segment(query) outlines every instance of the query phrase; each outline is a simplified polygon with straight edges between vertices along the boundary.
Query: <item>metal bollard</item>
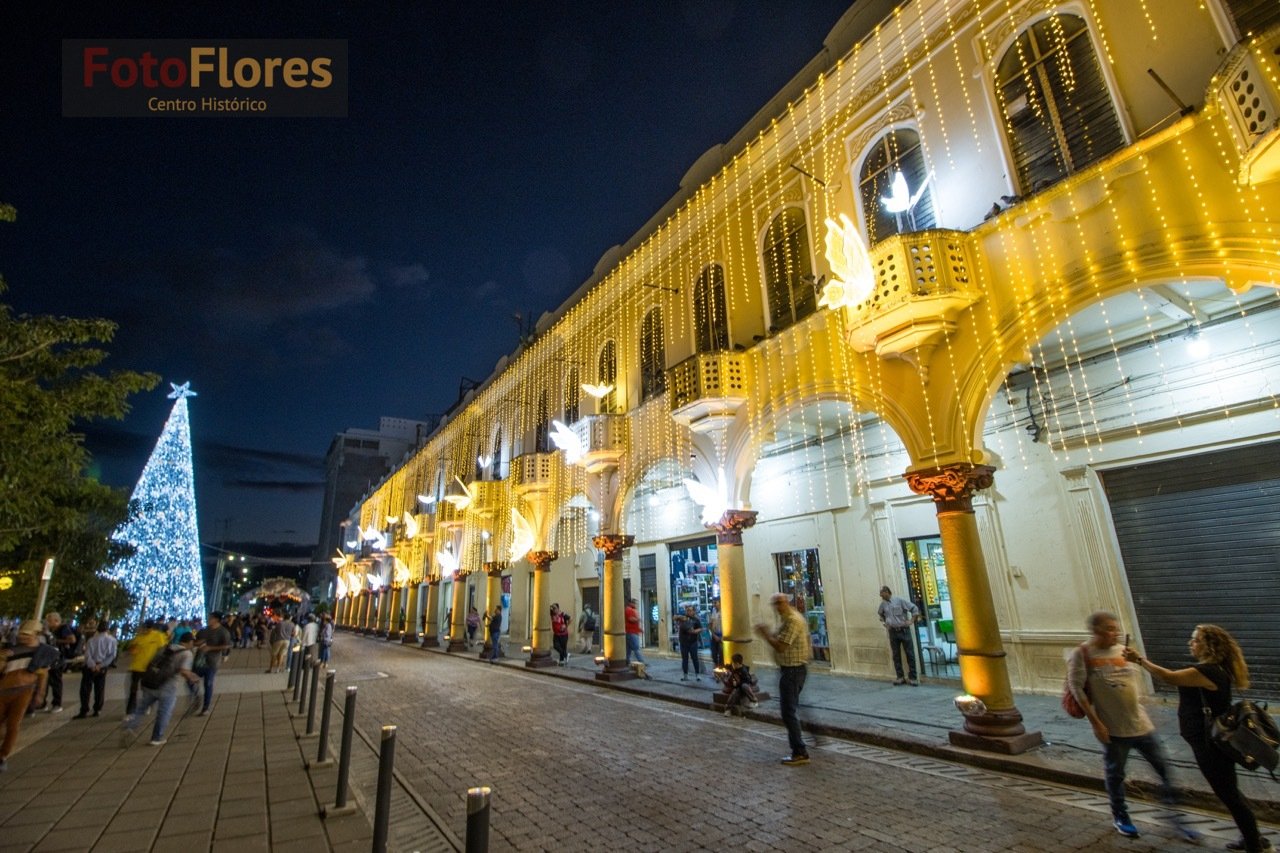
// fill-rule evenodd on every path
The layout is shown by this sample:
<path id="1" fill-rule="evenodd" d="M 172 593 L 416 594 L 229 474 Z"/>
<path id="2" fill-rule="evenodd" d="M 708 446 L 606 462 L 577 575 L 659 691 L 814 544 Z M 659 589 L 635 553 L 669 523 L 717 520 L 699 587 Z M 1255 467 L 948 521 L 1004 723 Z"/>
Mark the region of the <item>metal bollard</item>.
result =
<path id="1" fill-rule="evenodd" d="M 308 677 L 313 669 L 308 660 L 304 662 L 301 669 L 300 678 L 294 698 L 298 701 L 297 715 L 302 715 L 305 711 L 307 696 Z"/>
<path id="2" fill-rule="evenodd" d="M 296 673 L 292 683 L 293 695 L 293 700 L 297 702 L 302 686 L 302 681 L 305 676 L 305 668 L 303 664 L 302 654 L 299 650 L 294 657 L 294 666 Z"/>
<path id="3" fill-rule="evenodd" d="M 289 664 L 286 668 L 288 675 L 287 679 L 286 690 L 294 689 L 297 679 L 299 659 L 297 655 L 290 655 Z"/>
<path id="4" fill-rule="evenodd" d="M 322 815 L 326 817 L 334 815 L 351 813 L 355 811 L 355 805 L 347 805 L 348 785 L 352 739 L 356 706 L 357 686 L 351 685 L 346 687 L 346 697 L 338 769 L 337 782 L 334 805 L 322 809 Z"/>
<path id="5" fill-rule="evenodd" d="M 465 853 L 488 853 L 488 844 L 491 790 L 488 786 L 470 788 L 467 793 Z"/>
<path id="6" fill-rule="evenodd" d="M 332 695 L 336 677 L 336 671 L 328 671 L 325 680 L 325 688 L 316 762 L 312 766 L 326 766 L 332 763 L 328 756 L 328 740 L 330 724 L 332 701 Z"/>
<path id="7" fill-rule="evenodd" d="M 305 732 L 305 736 L 309 737 L 315 735 L 315 714 L 318 694 L 319 674 L 323 664 L 317 659 L 312 665 L 311 670 L 309 695 L 307 711 L 307 720 Z"/>
<path id="8" fill-rule="evenodd" d="M 393 777 L 394 757 L 396 737 L 396 725 L 387 725 L 382 727 L 375 811 L 373 821 L 373 832 L 372 853 L 386 853 L 390 811 L 391 787 Z"/>

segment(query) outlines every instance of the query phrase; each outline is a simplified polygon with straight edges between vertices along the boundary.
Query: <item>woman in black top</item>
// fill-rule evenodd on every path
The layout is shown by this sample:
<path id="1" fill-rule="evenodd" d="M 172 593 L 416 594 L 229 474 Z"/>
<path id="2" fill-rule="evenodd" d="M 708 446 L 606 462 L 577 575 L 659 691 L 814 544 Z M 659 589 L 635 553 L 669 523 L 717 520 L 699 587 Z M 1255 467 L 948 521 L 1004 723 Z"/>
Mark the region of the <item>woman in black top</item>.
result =
<path id="1" fill-rule="evenodd" d="M 1241 839 L 1227 845 L 1227 849 L 1257 853 L 1272 850 L 1270 842 L 1260 836 L 1256 820 L 1248 804 L 1239 791 L 1234 761 L 1208 742 L 1206 731 L 1209 720 L 1228 710 L 1232 703 L 1232 688 L 1245 689 L 1249 686 L 1248 668 L 1238 644 L 1226 630 L 1215 625 L 1200 625 L 1195 628 L 1189 642 L 1189 649 L 1196 663 L 1186 668 L 1169 670 L 1143 658 L 1130 648 L 1125 650 L 1125 657 L 1164 681 L 1178 687 L 1179 695 L 1178 713 L 1180 732 L 1191 748 L 1199 768 L 1215 794 L 1232 815 L 1242 834 Z"/>

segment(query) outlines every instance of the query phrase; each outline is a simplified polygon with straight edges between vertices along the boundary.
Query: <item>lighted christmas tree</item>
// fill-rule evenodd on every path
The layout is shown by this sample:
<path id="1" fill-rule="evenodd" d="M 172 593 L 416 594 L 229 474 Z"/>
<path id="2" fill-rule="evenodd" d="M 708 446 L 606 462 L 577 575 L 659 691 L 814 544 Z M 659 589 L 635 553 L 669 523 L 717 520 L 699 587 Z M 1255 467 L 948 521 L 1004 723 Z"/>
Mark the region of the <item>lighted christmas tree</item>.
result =
<path id="1" fill-rule="evenodd" d="M 126 620 L 135 626 L 141 618 L 191 618 L 204 616 L 205 600 L 198 537 L 191 442 L 187 398 L 195 395 L 187 382 L 181 386 L 171 383 L 173 391 L 169 396 L 175 403 L 158 441 L 144 468 L 132 495 L 137 514 L 114 532 L 114 539 L 130 542 L 136 549 L 134 555 L 116 564 L 111 573 L 137 599 Z"/>

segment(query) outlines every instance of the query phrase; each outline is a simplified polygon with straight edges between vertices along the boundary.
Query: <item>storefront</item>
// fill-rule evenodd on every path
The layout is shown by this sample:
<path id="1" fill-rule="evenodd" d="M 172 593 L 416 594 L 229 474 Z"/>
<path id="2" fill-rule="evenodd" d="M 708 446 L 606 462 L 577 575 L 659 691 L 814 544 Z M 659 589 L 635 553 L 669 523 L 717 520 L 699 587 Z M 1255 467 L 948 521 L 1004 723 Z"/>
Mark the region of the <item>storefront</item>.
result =
<path id="1" fill-rule="evenodd" d="M 779 591 L 791 598 L 793 605 L 804 614 L 809 628 L 814 660 L 830 661 L 829 640 L 825 615 L 825 603 L 817 548 L 773 553 L 772 555 L 777 574 Z"/>
<path id="2" fill-rule="evenodd" d="M 938 677 L 959 678 L 959 669 L 957 659 L 952 606 L 941 539 L 938 535 L 900 540 L 907 577 L 907 596 L 921 612 L 923 620 L 917 627 L 917 652 L 922 673 Z"/>
<path id="3" fill-rule="evenodd" d="M 712 602 L 720 598 L 717 543 L 714 537 L 708 537 L 669 545 L 671 600 L 671 649 L 678 650 L 675 615 L 683 615 L 686 605 L 692 605 L 704 627 L 702 647 L 706 645 L 707 633 L 705 629 Z"/>

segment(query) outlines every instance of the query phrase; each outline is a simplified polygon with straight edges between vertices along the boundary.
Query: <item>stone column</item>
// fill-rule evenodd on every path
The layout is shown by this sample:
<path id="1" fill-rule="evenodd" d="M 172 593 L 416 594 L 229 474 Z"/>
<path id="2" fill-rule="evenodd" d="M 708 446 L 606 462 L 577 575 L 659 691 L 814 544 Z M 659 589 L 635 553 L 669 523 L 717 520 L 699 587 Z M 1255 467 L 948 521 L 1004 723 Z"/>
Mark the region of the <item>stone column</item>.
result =
<path id="1" fill-rule="evenodd" d="M 346 597 L 338 598 L 334 601 L 333 613 L 335 628 L 340 628 L 344 627 L 344 616 Z"/>
<path id="2" fill-rule="evenodd" d="M 598 680 L 613 681 L 630 679 L 636 677 L 626 661 L 625 630 L 625 610 L 623 598 L 622 559 L 623 552 L 634 543 L 634 535 L 602 534 L 593 539 L 594 546 L 604 552 L 604 564 L 602 598 L 603 644 L 603 655 L 606 659 L 603 670 L 595 675 Z"/>
<path id="3" fill-rule="evenodd" d="M 376 612 L 374 628 L 374 635 L 380 637 L 385 637 L 390 613 L 390 588 L 384 585 L 379 591 L 378 598 L 378 604 Z"/>
<path id="4" fill-rule="evenodd" d="M 954 612 L 955 631 L 962 682 L 967 693 L 983 704 L 964 712 L 964 730 L 950 732 L 950 741 L 958 746 L 1012 754 L 1020 753 L 1043 742 L 1039 732 L 1027 732 L 1015 705 L 991 589 L 972 505 L 973 492 L 993 485 L 993 466 L 958 463 L 946 466 L 910 472 L 905 477 L 913 492 L 930 495 L 935 504 Z"/>
<path id="5" fill-rule="evenodd" d="M 752 633 L 742 540 L 742 532 L 755 524 L 758 512 L 747 510 L 726 510 L 718 522 L 706 526 L 717 533 L 722 630 L 724 638 L 724 658 L 727 663 L 734 654 L 742 654 L 746 665 L 752 666 Z"/>
<path id="6" fill-rule="evenodd" d="M 361 589 L 361 602 L 356 630 L 360 633 L 368 633 L 372 618 L 374 594 L 372 590 L 366 589 Z"/>
<path id="7" fill-rule="evenodd" d="M 449 642 L 447 652 L 466 651 L 466 609 L 467 573 L 460 570 L 455 575 L 453 581 L 452 614 L 452 620 L 449 626 Z"/>
<path id="8" fill-rule="evenodd" d="M 391 591 L 386 637 L 390 641 L 398 640 L 400 631 L 400 614 L 404 596 L 403 586 L 394 586 Z"/>
<path id="9" fill-rule="evenodd" d="M 351 623 L 352 613 L 352 605 L 354 598 L 350 593 L 338 601 L 338 614 L 337 621 L 339 626 L 345 628 L 349 628 Z"/>
<path id="10" fill-rule="evenodd" d="M 507 566 L 505 562 L 488 561 L 483 564 L 486 578 L 486 593 L 484 609 L 481 617 L 488 617 L 501 602 L 501 578 Z M 483 633 L 482 649 L 479 656 L 486 659 L 491 652 L 491 645 L 486 620 L 482 618 L 481 629 Z M 504 623 L 509 616 L 504 610 L 503 618 Z"/>
<path id="11" fill-rule="evenodd" d="M 411 583 L 407 591 L 407 602 L 405 608 L 404 628 L 401 638 L 401 642 L 406 644 L 418 642 L 418 629 L 419 621 L 418 616 L 420 597 L 420 583 Z"/>
<path id="12" fill-rule="evenodd" d="M 438 577 L 428 578 L 427 599 L 423 621 L 423 631 L 421 644 L 422 648 L 435 648 L 439 646 L 438 628 L 439 616 L 440 584 L 442 580 Z"/>
<path id="13" fill-rule="evenodd" d="M 559 556 L 557 551 L 532 551 L 526 556 L 534 567 L 532 598 L 532 632 L 530 657 L 525 666 L 533 668 L 552 667 L 557 662 L 551 653 L 552 647 L 548 592 L 549 573 L 551 564 Z"/>

